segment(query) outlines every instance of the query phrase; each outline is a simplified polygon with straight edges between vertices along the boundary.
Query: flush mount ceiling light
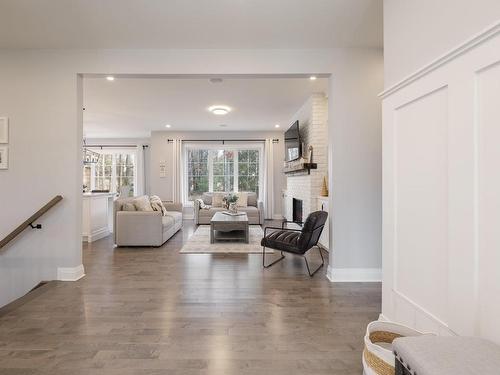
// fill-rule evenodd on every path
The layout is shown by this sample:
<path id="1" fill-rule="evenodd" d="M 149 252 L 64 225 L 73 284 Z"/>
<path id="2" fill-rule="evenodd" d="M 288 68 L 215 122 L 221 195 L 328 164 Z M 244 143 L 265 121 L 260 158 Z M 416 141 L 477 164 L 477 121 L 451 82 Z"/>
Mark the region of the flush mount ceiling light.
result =
<path id="1" fill-rule="evenodd" d="M 275 124 L 275 128 L 279 128 L 281 126 L 279 124 Z"/>
<path id="2" fill-rule="evenodd" d="M 231 111 L 231 108 L 227 106 L 220 105 L 216 105 L 208 108 L 209 111 L 216 115 L 225 115 Z"/>
<path id="3" fill-rule="evenodd" d="M 112 76 L 108 76 L 105 78 L 109 81 L 113 81 L 116 79 Z"/>
<path id="4" fill-rule="evenodd" d="M 316 80 L 318 78 L 315 76 L 311 76 L 308 78 L 312 81 Z"/>
<path id="5" fill-rule="evenodd" d="M 168 124 L 164 126 L 167 128 L 171 128 L 171 126 L 172 125 Z"/>

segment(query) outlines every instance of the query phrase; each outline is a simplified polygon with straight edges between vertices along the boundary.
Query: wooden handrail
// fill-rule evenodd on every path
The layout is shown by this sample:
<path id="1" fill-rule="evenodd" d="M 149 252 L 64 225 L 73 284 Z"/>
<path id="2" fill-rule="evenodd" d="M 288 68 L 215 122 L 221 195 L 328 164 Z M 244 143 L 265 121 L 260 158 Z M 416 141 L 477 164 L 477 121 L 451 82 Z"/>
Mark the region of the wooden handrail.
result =
<path id="1" fill-rule="evenodd" d="M 0 249 L 7 245 L 11 241 L 27 228 L 30 227 L 40 229 L 42 225 L 33 226 L 33 223 L 50 209 L 63 199 L 62 195 L 57 195 L 30 217 L 10 233 L 6 237 L 0 241 Z"/>

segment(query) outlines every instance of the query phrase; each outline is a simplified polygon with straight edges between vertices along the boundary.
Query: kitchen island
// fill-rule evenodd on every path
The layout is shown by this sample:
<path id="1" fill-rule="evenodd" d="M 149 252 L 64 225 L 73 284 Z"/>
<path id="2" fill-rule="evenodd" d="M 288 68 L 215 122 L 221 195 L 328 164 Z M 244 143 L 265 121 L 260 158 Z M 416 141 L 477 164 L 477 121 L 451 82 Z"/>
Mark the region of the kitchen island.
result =
<path id="1" fill-rule="evenodd" d="M 113 232 L 113 202 L 117 194 L 115 193 L 83 193 L 83 201 L 82 234 L 82 240 L 89 243 L 105 237 L 109 235 Z"/>

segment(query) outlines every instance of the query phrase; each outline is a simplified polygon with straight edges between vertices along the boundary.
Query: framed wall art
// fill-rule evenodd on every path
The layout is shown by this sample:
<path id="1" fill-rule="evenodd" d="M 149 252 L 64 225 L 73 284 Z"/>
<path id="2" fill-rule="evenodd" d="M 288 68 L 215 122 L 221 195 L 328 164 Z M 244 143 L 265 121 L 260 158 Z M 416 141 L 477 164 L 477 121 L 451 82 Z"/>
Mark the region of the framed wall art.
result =
<path id="1" fill-rule="evenodd" d="M 4 169 L 8 169 L 8 146 L 4 145 L 0 145 L 0 170 Z"/>
<path id="2" fill-rule="evenodd" d="M 9 139 L 9 129 L 8 118 L 6 117 L 0 117 L 0 144 L 5 144 L 9 142 L 8 137 Z"/>

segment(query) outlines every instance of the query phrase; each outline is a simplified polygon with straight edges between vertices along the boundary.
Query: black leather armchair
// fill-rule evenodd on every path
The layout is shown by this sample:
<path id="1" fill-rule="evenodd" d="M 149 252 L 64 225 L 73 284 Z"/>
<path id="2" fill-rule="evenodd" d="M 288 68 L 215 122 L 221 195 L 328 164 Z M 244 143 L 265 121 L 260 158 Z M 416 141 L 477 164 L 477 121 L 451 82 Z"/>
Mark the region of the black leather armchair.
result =
<path id="1" fill-rule="evenodd" d="M 285 258 L 283 252 L 301 256 L 304 258 L 309 276 L 313 276 L 324 264 L 324 260 L 321 249 L 317 244 L 323 230 L 328 214 L 326 211 L 317 211 L 310 214 L 305 221 L 301 230 L 297 229 L 289 229 L 274 227 L 265 227 L 264 236 L 261 241 L 263 249 L 263 267 L 267 268 L 271 266 Z M 322 261 L 321 265 L 311 273 L 307 259 L 305 255 L 309 250 L 315 246 L 318 248 Z M 281 257 L 268 264 L 266 264 L 266 247 L 281 251 Z"/>

